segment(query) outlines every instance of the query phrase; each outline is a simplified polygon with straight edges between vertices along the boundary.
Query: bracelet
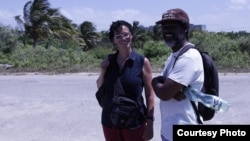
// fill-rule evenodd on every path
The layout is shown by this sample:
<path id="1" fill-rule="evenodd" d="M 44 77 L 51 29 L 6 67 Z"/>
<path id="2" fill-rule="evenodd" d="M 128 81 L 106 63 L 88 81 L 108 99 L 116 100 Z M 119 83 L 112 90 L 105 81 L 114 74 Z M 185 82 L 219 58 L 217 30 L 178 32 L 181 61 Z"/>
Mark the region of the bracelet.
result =
<path id="1" fill-rule="evenodd" d="M 147 121 L 148 120 L 150 120 L 154 121 L 155 120 L 154 116 L 146 116 Z"/>

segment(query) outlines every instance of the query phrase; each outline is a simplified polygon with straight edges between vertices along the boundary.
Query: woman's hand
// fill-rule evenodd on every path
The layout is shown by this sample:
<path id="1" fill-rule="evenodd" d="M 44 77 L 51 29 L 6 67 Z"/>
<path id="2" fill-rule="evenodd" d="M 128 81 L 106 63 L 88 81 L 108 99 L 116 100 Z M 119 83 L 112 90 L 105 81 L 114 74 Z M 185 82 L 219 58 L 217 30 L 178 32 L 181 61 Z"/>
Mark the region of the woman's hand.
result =
<path id="1" fill-rule="evenodd" d="M 110 59 L 106 58 L 100 63 L 101 73 L 104 74 L 105 74 L 106 70 L 109 65 L 109 60 Z"/>
<path id="2" fill-rule="evenodd" d="M 100 64 L 101 71 L 99 76 L 96 82 L 97 84 L 97 88 L 100 88 L 103 83 L 104 79 L 104 76 L 106 72 L 106 70 L 109 64 L 109 62 L 108 58 L 105 58 Z"/>
<path id="3" fill-rule="evenodd" d="M 147 120 L 146 123 L 146 125 L 143 136 L 144 140 L 147 141 L 152 139 L 154 134 L 152 133 L 154 133 L 153 130 L 153 121 L 151 120 Z"/>

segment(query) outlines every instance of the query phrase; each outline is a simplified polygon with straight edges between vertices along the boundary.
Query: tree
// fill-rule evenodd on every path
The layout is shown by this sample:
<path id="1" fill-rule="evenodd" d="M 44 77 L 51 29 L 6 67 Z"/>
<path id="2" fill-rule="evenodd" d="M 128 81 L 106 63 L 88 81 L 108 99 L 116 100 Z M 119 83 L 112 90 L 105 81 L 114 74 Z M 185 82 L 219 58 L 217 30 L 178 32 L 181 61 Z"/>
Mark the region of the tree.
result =
<path id="1" fill-rule="evenodd" d="M 1 36 L 0 41 L 0 54 L 3 53 L 7 54 L 12 53 L 12 52 L 16 47 L 18 44 L 18 40 L 17 42 L 18 35 L 17 37 L 16 31 L 7 26 L 4 26 L 0 25 L 0 38 Z"/>
<path id="2" fill-rule="evenodd" d="M 82 37 L 86 44 L 86 48 L 85 46 L 84 50 L 88 50 L 95 47 L 97 42 L 97 38 L 99 37 L 97 33 L 96 34 L 96 29 L 92 23 L 93 22 L 87 21 L 83 22 L 80 26 L 81 37 Z"/>
<path id="3" fill-rule="evenodd" d="M 143 44 L 145 43 L 145 40 L 146 42 L 148 38 L 147 36 L 147 32 L 144 27 L 140 26 L 138 21 L 134 21 L 132 25 L 133 30 L 132 28 L 134 34 L 133 37 L 133 46 L 136 48 L 143 48 Z"/>
<path id="4" fill-rule="evenodd" d="M 151 38 L 155 41 L 162 41 L 163 40 L 162 36 L 161 27 L 160 25 L 156 25 L 149 27 L 148 31 L 150 31 L 148 33 Z"/>
<path id="5" fill-rule="evenodd" d="M 53 10 L 49 11 L 50 7 L 50 4 L 48 0 L 35 0 L 33 1 L 28 1 L 24 6 L 23 12 L 24 16 L 24 20 L 25 34 L 29 37 L 33 39 L 33 47 L 36 47 L 37 43 L 38 40 L 48 36 L 49 31 L 48 22 L 52 16 L 57 14 L 58 12 L 57 10 Z"/>
<path id="6" fill-rule="evenodd" d="M 48 43 L 51 37 L 55 37 L 60 39 L 61 40 L 66 38 L 67 39 L 72 39 L 72 37 L 76 37 L 73 35 L 77 35 L 76 29 L 73 26 L 73 25 L 70 20 L 60 14 L 58 9 L 56 8 L 50 8 L 50 4 L 48 0 L 36 0 L 32 1 L 28 1 L 24 6 L 23 11 L 24 16 L 23 17 L 24 21 L 20 20 L 20 16 L 16 16 L 15 18 L 18 24 L 23 24 L 24 26 L 25 31 L 24 33 L 26 37 L 32 38 L 33 42 L 33 47 L 37 47 L 36 46 L 39 40 L 44 40 L 48 39 Z"/>

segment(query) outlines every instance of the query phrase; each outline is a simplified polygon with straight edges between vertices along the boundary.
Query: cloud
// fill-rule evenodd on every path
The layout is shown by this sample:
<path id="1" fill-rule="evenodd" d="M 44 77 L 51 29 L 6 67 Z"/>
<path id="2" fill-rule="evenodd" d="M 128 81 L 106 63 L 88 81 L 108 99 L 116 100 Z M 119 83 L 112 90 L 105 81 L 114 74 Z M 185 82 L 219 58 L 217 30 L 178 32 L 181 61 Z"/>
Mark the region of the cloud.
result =
<path id="1" fill-rule="evenodd" d="M 111 13 L 113 20 L 116 20 L 121 19 L 126 20 L 132 23 L 134 21 L 139 21 L 140 23 L 140 25 L 146 26 L 150 26 L 155 24 L 155 21 L 158 20 L 154 18 L 149 16 L 149 15 L 144 14 L 141 12 L 137 10 L 129 9 L 126 9 L 122 10 L 112 11 Z"/>
<path id="2" fill-rule="evenodd" d="M 83 23 L 85 21 L 89 21 L 93 23 L 96 27 L 98 29 L 106 29 L 108 25 L 107 24 L 108 20 L 110 24 L 110 22 L 112 18 L 111 17 L 109 13 L 102 12 L 98 11 L 94 11 L 93 9 L 89 8 L 74 8 L 70 9 L 64 9 L 60 10 L 61 14 L 62 14 L 71 20 L 73 20 L 74 23 L 79 24 Z"/>
<path id="3" fill-rule="evenodd" d="M 71 9 L 61 9 L 60 12 L 65 16 L 70 19 L 74 21 L 75 23 L 80 24 L 85 21 L 91 21 L 96 27 L 98 31 L 104 30 L 108 30 L 110 25 L 112 22 L 113 21 L 122 19 L 127 21 L 131 23 L 136 20 L 137 21 L 139 21 L 141 25 L 147 26 L 154 25 L 155 21 L 158 20 L 142 13 L 140 11 L 131 9 L 115 10 L 110 12 L 102 11 L 96 11 L 90 8 L 75 8 Z"/>
<path id="4" fill-rule="evenodd" d="M 216 31 L 214 32 L 223 31 L 227 32 L 236 31 L 245 31 L 249 32 L 250 30 L 250 25 L 249 25 L 245 23 L 249 23 L 250 16 L 249 12 L 250 0 L 232 0 L 227 3 L 227 5 L 223 10 L 221 7 L 220 9 L 218 5 L 212 5 L 213 10 L 198 16 L 191 17 L 191 20 L 193 24 L 199 24 L 206 25 L 206 29 L 209 31 Z"/>
<path id="5" fill-rule="evenodd" d="M 250 18 L 250 17 L 247 13 L 243 19 L 237 12 L 220 12 L 222 13 L 213 14 L 209 14 L 198 17 L 195 19 L 193 19 L 194 23 L 197 24 L 201 24 L 206 25 L 207 30 L 210 31 L 217 31 L 215 32 L 224 31 L 228 32 L 235 31 L 250 31 L 250 25 L 245 24 L 248 23 Z"/>
<path id="6" fill-rule="evenodd" d="M 69 19 L 78 25 L 85 21 L 89 21 L 93 23 L 96 27 L 97 31 L 108 30 L 111 23 L 116 20 L 121 19 L 125 20 L 131 23 L 134 21 L 139 21 L 140 25 L 147 26 L 155 25 L 155 22 L 161 18 L 161 14 L 153 15 L 149 15 L 154 13 L 152 12 L 147 14 L 137 9 L 117 9 L 112 11 L 108 10 L 94 9 L 86 7 L 82 7 L 76 6 L 77 7 L 63 8 L 59 8 L 60 12 Z M 211 10 L 210 8 L 207 12 L 203 12 L 202 15 L 197 14 L 196 16 L 190 17 L 192 24 L 202 24 L 206 25 L 208 30 L 214 30 L 212 31 L 223 30 L 237 30 L 246 29 L 250 30 L 250 25 L 248 25 L 249 21 L 246 19 L 250 19 L 250 14 L 248 14 L 250 11 L 250 0 L 231 0 L 224 3 L 224 6 L 220 6 L 219 4 L 213 4 Z M 6 10 L 0 9 L 0 23 L 4 25 L 9 25 L 16 26 L 16 22 L 13 17 L 17 15 L 22 15 L 22 9 L 18 11 L 14 10 Z"/>
<path id="7" fill-rule="evenodd" d="M 20 10 L 15 11 L 13 10 L 14 11 L 6 10 L 0 10 L 0 23 L 5 26 L 9 26 L 13 27 L 17 26 L 17 24 L 14 17 L 18 15 L 22 15 L 22 11 Z"/>
<path id="8" fill-rule="evenodd" d="M 1 10 L 0 13 L 0 23 L 4 25 L 9 25 L 14 26 L 16 22 L 15 21 L 13 14 L 14 16 L 14 14 L 8 11 L 5 11 Z"/>
<path id="9" fill-rule="evenodd" d="M 249 3 L 250 3 L 250 0 L 232 0 L 230 1 L 232 4 L 241 5 L 245 5 Z"/>
<path id="10" fill-rule="evenodd" d="M 250 0 L 231 0 L 230 2 L 229 9 L 234 10 L 238 10 L 249 9 L 250 5 Z"/>

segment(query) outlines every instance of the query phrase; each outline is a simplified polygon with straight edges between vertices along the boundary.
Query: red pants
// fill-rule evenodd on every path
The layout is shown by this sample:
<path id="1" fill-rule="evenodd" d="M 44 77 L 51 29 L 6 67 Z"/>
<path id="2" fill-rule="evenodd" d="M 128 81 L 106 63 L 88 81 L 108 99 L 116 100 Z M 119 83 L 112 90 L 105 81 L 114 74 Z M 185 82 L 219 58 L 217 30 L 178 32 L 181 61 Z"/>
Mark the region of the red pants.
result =
<path id="1" fill-rule="evenodd" d="M 118 129 L 113 127 L 113 128 L 104 127 L 103 125 L 103 130 L 105 138 L 106 141 L 144 141 L 144 139 L 142 138 L 145 127 L 145 125 L 144 125 L 140 127 L 135 129 Z"/>

